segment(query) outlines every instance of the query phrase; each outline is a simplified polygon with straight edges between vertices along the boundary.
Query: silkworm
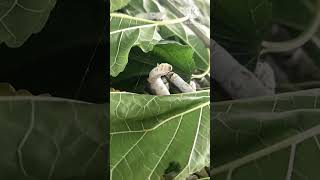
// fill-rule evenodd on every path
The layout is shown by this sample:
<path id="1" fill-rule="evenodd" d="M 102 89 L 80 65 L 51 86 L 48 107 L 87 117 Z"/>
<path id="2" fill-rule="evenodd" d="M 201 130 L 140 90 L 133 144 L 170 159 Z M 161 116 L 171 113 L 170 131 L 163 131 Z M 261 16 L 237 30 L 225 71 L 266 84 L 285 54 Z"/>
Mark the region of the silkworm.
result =
<path id="1" fill-rule="evenodd" d="M 173 72 L 168 72 L 166 76 L 172 84 L 174 84 L 180 91 L 184 93 L 189 92 L 194 92 L 196 91 L 191 85 L 186 82 L 177 74 Z"/>
<path id="2" fill-rule="evenodd" d="M 171 72 L 173 68 L 172 67 L 170 64 L 166 63 L 160 63 L 162 64 L 158 64 L 157 67 L 154 68 L 150 71 L 148 80 L 150 87 L 151 91 L 157 95 L 170 95 L 169 89 L 168 88 L 165 84 L 162 79 L 162 77 L 166 75 L 170 72 Z"/>

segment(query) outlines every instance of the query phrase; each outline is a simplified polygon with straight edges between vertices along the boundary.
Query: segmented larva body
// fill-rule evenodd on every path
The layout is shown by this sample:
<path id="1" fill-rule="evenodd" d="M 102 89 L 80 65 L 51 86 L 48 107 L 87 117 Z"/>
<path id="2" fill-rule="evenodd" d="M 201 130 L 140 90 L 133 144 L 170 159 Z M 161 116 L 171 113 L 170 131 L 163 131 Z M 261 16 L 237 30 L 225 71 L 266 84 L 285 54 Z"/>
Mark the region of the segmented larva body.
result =
<path id="1" fill-rule="evenodd" d="M 163 81 L 161 77 L 166 75 L 170 72 L 171 72 L 173 68 L 172 67 L 170 64 L 166 63 L 160 63 L 162 64 L 158 64 L 157 67 L 156 67 L 150 71 L 148 80 L 150 87 L 151 90 L 157 95 L 170 95 L 169 89 L 168 88 Z"/>
<path id="2" fill-rule="evenodd" d="M 169 82 L 175 85 L 182 93 L 191 92 L 197 91 L 196 90 L 195 84 L 191 85 L 187 83 L 177 74 L 172 71 L 172 69 L 173 69 L 171 65 L 167 63 L 161 63 L 163 64 L 158 64 L 154 69 L 153 68 L 149 74 L 148 83 L 149 81 L 150 88 L 153 93 L 157 95 L 170 95 L 169 86 Z"/>
<path id="3" fill-rule="evenodd" d="M 169 72 L 166 76 L 172 84 L 174 84 L 181 92 L 185 93 L 190 92 L 194 92 L 196 91 L 196 87 L 194 87 L 186 82 L 177 74 L 173 72 Z"/>

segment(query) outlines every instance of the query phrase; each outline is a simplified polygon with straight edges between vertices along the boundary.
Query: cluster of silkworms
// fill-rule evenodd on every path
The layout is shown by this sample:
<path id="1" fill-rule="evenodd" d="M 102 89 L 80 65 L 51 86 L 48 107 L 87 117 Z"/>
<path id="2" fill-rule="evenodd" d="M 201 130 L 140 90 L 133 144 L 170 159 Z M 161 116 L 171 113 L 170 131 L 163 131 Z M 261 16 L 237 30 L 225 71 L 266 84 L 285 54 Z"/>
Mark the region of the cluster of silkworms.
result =
<path id="1" fill-rule="evenodd" d="M 148 80 L 150 87 L 151 91 L 156 95 L 170 95 L 169 87 L 169 83 L 171 83 L 177 87 L 180 91 L 184 93 L 187 92 L 193 92 L 197 89 L 193 86 L 184 81 L 179 75 L 173 72 L 173 66 L 167 63 L 162 63 L 160 64 L 159 64 L 154 68 L 150 71 Z"/>

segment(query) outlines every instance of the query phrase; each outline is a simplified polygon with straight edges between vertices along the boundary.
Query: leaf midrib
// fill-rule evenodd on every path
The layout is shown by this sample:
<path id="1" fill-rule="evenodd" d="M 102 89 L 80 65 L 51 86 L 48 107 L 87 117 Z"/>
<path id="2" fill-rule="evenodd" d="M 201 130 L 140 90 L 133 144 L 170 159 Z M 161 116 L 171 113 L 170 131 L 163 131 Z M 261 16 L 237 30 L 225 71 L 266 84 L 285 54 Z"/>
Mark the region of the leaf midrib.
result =
<path id="1" fill-rule="evenodd" d="M 110 20 L 111 22 L 113 17 L 130 20 L 135 20 L 141 22 L 148 23 L 150 24 L 145 24 L 143 25 L 126 28 L 120 30 L 110 31 L 110 35 L 117 33 L 126 31 L 135 29 L 139 29 L 144 28 L 158 26 L 162 26 L 175 24 L 179 24 L 184 22 L 188 20 L 189 19 L 188 17 L 184 17 L 180 18 L 166 20 L 160 21 L 154 21 L 146 19 L 139 18 L 131 16 L 130 16 L 123 14 L 111 14 L 110 16 Z"/>
<path id="2" fill-rule="evenodd" d="M 202 103 L 199 103 L 201 104 L 197 106 L 190 109 L 186 111 L 184 111 L 173 116 L 170 116 L 170 117 L 163 120 L 163 121 L 152 128 L 140 130 L 132 131 L 127 131 L 111 132 L 110 135 L 113 135 L 129 133 L 141 133 L 146 132 L 153 131 L 165 124 L 169 122 L 171 120 L 177 117 L 182 116 L 184 115 L 200 109 L 208 105 L 210 105 L 210 101 Z"/>

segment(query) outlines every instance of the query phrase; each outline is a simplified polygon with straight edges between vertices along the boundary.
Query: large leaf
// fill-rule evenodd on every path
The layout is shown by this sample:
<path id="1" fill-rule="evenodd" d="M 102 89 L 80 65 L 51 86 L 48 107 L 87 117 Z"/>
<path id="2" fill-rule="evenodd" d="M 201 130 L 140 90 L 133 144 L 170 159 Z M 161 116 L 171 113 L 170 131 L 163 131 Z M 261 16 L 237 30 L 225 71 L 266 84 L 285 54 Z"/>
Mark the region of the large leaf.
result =
<path id="1" fill-rule="evenodd" d="M 179 164 L 181 168 L 176 179 L 185 179 L 188 175 L 201 169 L 205 166 L 209 164 L 209 141 L 210 112 L 209 91 L 201 91 L 194 93 L 181 94 L 166 96 L 158 96 L 142 95 L 124 92 L 111 92 L 110 131 L 110 144 L 111 152 L 110 156 L 111 174 L 111 179 L 115 180 L 122 179 L 160 179 L 172 162 Z"/>
<path id="2" fill-rule="evenodd" d="M 26 0 L 22 1 L 14 0 L 4 0 L 0 2 L 0 45 L 3 41 L 10 47 L 18 47 L 22 45 L 33 33 L 37 33 L 41 31 L 45 24 L 49 16 L 51 11 L 55 5 L 56 0 Z"/>
<path id="3" fill-rule="evenodd" d="M 121 14 L 111 14 L 110 19 L 110 72 L 111 76 L 115 77 L 121 72 L 123 71 L 128 62 L 128 56 L 130 51 L 132 47 L 138 45 L 145 53 L 153 49 L 153 47 L 161 38 L 157 31 L 158 24 L 151 21 L 133 17 L 127 15 Z"/>
<path id="4" fill-rule="evenodd" d="M 312 89 L 314 90 L 300 91 L 293 93 L 280 94 L 273 97 L 262 97 L 251 99 L 230 101 L 214 103 L 213 121 L 212 121 L 214 129 L 212 137 L 214 158 L 213 167 L 213 177 L 217 180 L 227 179 L 232 180 L 254 179 L 265 180 L 286 180 L 304 179 L 315 180 L 319 179 L 320 143 L 319 144 L 320 132 L 320 102 L 318 98 L 320 94 L 320 89 Z"/>
<path id="5" fill-rule="evenodd" d="M 164 59 L 165 61 L 178 68 L 185 74 L 191 75 L 194 71 L 195 67 L 195 63 L 193 57 L 194 52 L 192 48 L 191 47 L 186 45 L 182 45 L 178 43 L 168 42 L 162 42 L 156 46 L 152 52 L 153 53 L 160 57 L 159 59 Z"/>
<path id="6" fill-rule="evenodd" d="M 64 99 L 43 97 L 24 96 L 20 97 L 9 96 L 0 98 L 0 139 L 1 145 L 0 172 L 0 179 L 15 179 L 38 180 L 49 179 L 54 180 L 87 179 L 102 179 L 106 178 L 106 152 L 107 148 L 106 141 L 106 130 L 107 126 L 106 115 L 106 106 L 87 103 Z"/>

